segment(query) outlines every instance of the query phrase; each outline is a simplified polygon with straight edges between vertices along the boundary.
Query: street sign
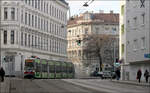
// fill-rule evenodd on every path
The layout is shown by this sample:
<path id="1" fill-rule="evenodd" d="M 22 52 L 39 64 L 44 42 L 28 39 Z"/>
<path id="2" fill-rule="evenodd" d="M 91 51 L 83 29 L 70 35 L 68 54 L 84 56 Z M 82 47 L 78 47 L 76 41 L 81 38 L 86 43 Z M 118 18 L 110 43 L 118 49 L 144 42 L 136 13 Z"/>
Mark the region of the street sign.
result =
<path id="1" fill-rule="evenodd" d="M 144 54 L 145 59 L 146 58 L 150 58 L 150 54 Z"/>

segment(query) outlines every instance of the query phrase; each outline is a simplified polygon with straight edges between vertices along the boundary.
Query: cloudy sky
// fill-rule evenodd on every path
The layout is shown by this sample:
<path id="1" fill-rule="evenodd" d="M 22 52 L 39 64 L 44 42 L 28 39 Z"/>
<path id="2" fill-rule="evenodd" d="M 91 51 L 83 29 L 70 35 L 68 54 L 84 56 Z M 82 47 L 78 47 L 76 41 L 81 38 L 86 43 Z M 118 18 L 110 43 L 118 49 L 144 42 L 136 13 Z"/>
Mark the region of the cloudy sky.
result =
<path id="1" fill-rule="evenodd" d="M 65 0 L 69 3 L 71 14 L 71 16 L 74 15 L 82 13 L 88 10 L 88 11 L 99 12 L 99 10 L 104 10 L 105 13 L 106 11 L 106 13 L 110 11 L 111 10 L 112 10 L 117 13 L 119 13 L 120 9 L 119 7 L 120 3 L 120 0 L 96 0 L 89 5 L 89 7 L 83 7 L 83 4 L 89 0 Z"/>

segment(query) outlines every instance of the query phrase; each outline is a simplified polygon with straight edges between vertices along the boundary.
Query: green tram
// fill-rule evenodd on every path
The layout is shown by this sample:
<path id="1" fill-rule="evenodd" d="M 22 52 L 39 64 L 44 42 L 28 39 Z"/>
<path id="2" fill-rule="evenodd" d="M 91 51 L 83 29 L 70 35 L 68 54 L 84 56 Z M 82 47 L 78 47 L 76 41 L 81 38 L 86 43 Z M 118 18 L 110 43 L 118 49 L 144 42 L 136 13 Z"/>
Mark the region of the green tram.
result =
<path id="1" fill-rule="evenodd" d="M 74 78 L 74 67 L 73 63 L 69 62 L 63 62 L 50 60 L 40 59 L 26 59 L 25 61 L 24 74 L 24 78 L 38 78 L 53 79 L 71 78 Z"/>

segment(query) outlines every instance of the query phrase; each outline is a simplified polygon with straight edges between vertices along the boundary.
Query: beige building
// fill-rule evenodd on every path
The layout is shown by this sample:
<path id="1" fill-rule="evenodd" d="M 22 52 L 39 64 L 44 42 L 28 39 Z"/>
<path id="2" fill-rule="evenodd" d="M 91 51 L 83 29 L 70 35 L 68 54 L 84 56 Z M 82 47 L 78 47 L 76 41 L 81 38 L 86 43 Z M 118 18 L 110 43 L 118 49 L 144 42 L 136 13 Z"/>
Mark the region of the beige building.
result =
<path id="1" fill-rule="evenodd" d="M 68 58 L 75 64 L 76 68 L 76 73 L 77 73 L 84 76 L 85 74 L 82 73 L 88 73 L 88 74 L 93 70 L 86 69 L 88 68 L 83 68 L 82 63 L 88 60 L 83 59 L 83 48 L 84 44 L 82 40 L 85 35 L 94 33 L 95 34 L 102 34 L 117 35 L 118 37 L 119 31 L 119 14 L 115 13 L 114 14 L 112 10 L 110 13 L 102 13 L 104 12 L 98 13 L 94 13 L 86 12 L 77 16 L 72 17 L 68 22 L 67 30 L 68 32 L 67 31 L 68 49 L 67 47 Z M 92 67 L 94 71 L 94 69 L 99 66 L 98 64 L 98 60 L 93 58 L 92 63 L 94 63 Z M 81 44 L 79 44 L 78 45 L 77 40 L 81 40 Z"/>

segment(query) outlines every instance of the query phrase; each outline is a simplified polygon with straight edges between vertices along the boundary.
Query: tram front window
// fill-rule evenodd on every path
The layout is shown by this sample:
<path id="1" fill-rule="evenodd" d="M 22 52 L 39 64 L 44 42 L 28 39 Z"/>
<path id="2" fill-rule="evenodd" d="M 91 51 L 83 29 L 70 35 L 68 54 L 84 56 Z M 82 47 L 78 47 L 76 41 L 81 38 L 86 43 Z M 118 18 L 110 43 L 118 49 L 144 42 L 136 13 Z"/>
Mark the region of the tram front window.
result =
<path id="1" fill-rule="evenodd" d="M 34 64 L 31 62 L 25 62 L 25 70 L 33 70 Z"/>
<path id="2" fill-rule="evenodd" d="M 31 62 L 27 62 L 26 61 L 25 66 L 29 67 L 33 67 L 35 65 Z"/>

